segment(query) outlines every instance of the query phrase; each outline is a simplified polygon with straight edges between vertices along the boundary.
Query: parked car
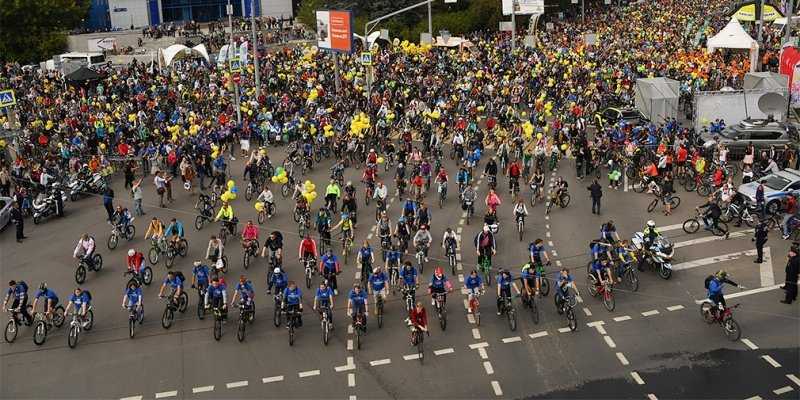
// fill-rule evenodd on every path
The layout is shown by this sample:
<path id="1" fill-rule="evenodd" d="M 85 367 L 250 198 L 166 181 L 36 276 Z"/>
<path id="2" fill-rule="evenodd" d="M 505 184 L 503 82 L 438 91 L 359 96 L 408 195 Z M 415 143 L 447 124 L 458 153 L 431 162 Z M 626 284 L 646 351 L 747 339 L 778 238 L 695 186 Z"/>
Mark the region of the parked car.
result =
<path id="1" fill-rule="evenodd" d="M 606 108 L 594 113 L 593 119 L 598 129 L 600 129 L 607 124 L 615 124 L 622 120 L 627 124 L 635 126 L 644 125 L 650 122 L 638 109 L 627 107 L 608 107 Z"/>
<path id="2" fill-rule="evenodd" d="M 752 204 L 756 204 L 755 194 L 760 181 L 765 181 L 765 188 L 764 193 L 767 212 L 774 213 L 781 209 L 781 200 L 791 195 L 797 196 L 800 195 L 800 170 L 787 169 L 771 174 L 765 176 L 759 180 L 740 185 L 738 191 Z"/>
<path id="3" fill-rule="evenodd" d="M 728 126 L 719 133 L 702 132 L 700 136 L 700 142 L 705 147 L 712 146 L 716 140 L 727 146 L 730 152 L 729 155 L 733 158 L 740 158 L 744 155 L 745 147 L 751 142 L 757 151 L 765 150 L 773 145 L 779 147 L 798 139 L 798 130 L 793 124 L 764 120 L 750 120 L 748 119 L 734 125 Z"/>
<path id="4" fill-rule="evenodd" d="M 0 197 L 0 230 L 5 228 L 9 224 L 11 216 L 11 211 L 13 199 L 9 197 Z"/>

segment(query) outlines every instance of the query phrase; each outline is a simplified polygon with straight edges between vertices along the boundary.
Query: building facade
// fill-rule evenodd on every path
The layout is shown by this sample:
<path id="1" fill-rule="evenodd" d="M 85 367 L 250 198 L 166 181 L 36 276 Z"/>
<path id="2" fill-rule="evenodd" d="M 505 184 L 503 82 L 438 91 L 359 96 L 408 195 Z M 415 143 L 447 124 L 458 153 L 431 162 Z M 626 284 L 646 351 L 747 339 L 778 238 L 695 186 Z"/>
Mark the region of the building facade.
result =
<path id="1" fill-rule="evenodd" d="M 96 2 L 99 16 L 104 6 L 109 20 L 110 27 L 114 29 L 126 29 L 157 25 L 166 22 L 180 22 L 185 21 L 206 22 L 227 18 L 226 7 L 229 1 L 233 7 L 233 13 L 235 17 L 249 17 L 254 6 L 256 16 L 271 16 L 279 18 L 293 18 L 292 0 L 92 0 L 94 8 Z"/>

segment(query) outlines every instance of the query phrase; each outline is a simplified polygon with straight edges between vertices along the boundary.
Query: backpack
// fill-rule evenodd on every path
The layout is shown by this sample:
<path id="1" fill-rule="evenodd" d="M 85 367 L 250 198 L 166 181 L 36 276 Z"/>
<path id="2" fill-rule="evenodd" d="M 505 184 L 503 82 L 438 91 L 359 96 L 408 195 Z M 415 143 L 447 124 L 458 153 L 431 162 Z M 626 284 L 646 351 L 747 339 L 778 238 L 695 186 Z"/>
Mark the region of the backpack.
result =
<path id="1" fill-rule="evenodd" d="M 186 282 L 186 280 L 182 272 L 180 271 L 176 271 L 175 274 L 175 276 L 179 278 L 182 282 Z"/>
<path id="2" fill-rule="evenodd" d="M 22 288 L 22 293 L 27 293 L 29 288 L 28 289 L 28 285 L 24 281 L 20 281 L 16 284 Z"/>
<path id="3" fill-rule="evenodd" d="M 86 290 L 81 291 L 86 295 L 86 299 L 87 297 L 88 301 L 90 301 L 92 300 L 92 296 L 90 291 Z"/>
<path id="4" fill-rule="evenodd" d="M 714 278 L 714 276 L 712 275 L 710 275 L 705 278 L 704 285 L 705 289 L 709 289 L 710 283 Z"/>

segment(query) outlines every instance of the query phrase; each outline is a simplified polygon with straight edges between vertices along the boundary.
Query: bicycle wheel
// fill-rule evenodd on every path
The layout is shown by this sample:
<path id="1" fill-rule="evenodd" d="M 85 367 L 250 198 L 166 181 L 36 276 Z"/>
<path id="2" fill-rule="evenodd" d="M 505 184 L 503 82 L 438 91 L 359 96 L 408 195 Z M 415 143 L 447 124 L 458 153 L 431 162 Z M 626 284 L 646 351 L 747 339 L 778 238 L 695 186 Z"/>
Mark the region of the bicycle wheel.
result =
<path id="1" fill-rule="evenodd" d="M 142 279 L 144 284 L 148 286 L 152 283 L 153 275 L 153 273 L 151 267 L 147 266 L 142 269 Z"/>
<path id="2" fill-rule="evenodd" d="M 222 331 L 222 322 L 220 318 L 216 316 L 215 317 L 213 329 L 213 336 L 216 341 L 218 341 L 221 339 Z"/>
<path id="3" fill-rule="evenodd" d="M 160 252 L 157 248 L 153 247 L 151 247 L 148 253 L 148 259 L 150 263 L 154 265 L 158 263 L 160 254 Z"/>
<path id="4" fill-rule="evenodd" d="M 92 258 L 94 266 L 94 270 L 95 272 L 99 272 L 102 268 L 103 264 L 103 260 L 101 255 L 99 254 L 94 254 Z"/>
<path id="5" fill-rule="evenodd" d="M 203 229 L 205 223 L 205 219 L 203 216 L 199 215 L 195 218 L 195 220 L 194 225 L 197 231 L 202 230 L 202 227 Z"/>
<path id="6" fill-rule="evenodd" d="M 734 212 L 731 208 L 730 205 L 723 210 L 722 211 L 720 215 L 720 221 L 725 222 L 731 222 L 734 216 Z"/>
<path id="7" fill-rule="evenodd" d="M 257 221 L 259 225 L 261 225 L 265 222 L 266 218 L 266 212 L 262 211 L 259 211 L 257 215 Z"/>
<path id="8" fill-rule="evenodd" d="M 178 244 L 178 254 L 182 257 L 186 257 L 188 253 L 188 243 L 186 239 L 182 238 L 180 238 Z"/>
<path id="9" fill-rule="evenodd" d="M 178 308 L 181 313 L 183 313 L 187 310 L 188 304 L 188 296 L 185 291 L 182 291 L 180 295 L 179 294 L 178 304 Z"/>
<path id="10" fill-rule="evenodd" d="M 672 210 L 674 210 L 678 208 L 681 203 L 681 201 L 680 197 L 673 195 L 670 199 L 669 201 L 671 209 Z"/>
<path id="11" fill-rule="evenodd" d="M 516 330 L 517 326 L 516 314 L 515 310 L 512 308 L 508 310 L 507 315 L 509 326 L 512 332 Z"/>
<path id="12" fill-rule="evenodd" d="M 245 337 L 246 327 L 246 323 L 243 319 L 239 321 L 237 332 L 237 338 L 239 342 L 240 342 L 244 341 Z"/>
<path id="13" fill-rule="evenodd" d="M 275 327 L 279 327 L 281 323 L 281 314 L 280 305 L 276 304 L 275 306 L 273 318 L 274 325 Z"/>
<path id="14" fill-rule="evenodd" d="M 560 202 L 559 206 L 562 208 L 566 208 L 569 204 L 571 199 L 570 195 L 566 193 L 563 193 L 560 197 Z"/>
<path id="15" fill-rule="evenodd" d="M 174 320 L 174 312 L 168 306 L 164 311 L 162 315 L 162 321 L 161 319 L 162 327 L 165 329 L 169 329 L 171 326 Z"/>
<path id="16" fill-rule="evenodd" d="M 245 250 L 243 256 L 243 265 L 245 270 L 247 270 L 249 268 L 250 262 L 250 255 L 249 250 Z"/>
<path id="17" fill-rule="evenodd" d="M 521 241 L 523 240 L 524 232 L 524 223 L 521 221 L 519 221 L 517 225 L 518 225 L 518 233 L 519 241 Z"/>
<path id="18" fill-rule="evenodd" d="M 53 325 L 58 328 L 62 326 L 65 321 L 65 314 L 64 307 L 60 305 L 56 307 L 53 317 Z"/>
<path id="19" fill-rule="evenodd" d="M 382 328 L 383 320 L 383 302 L 380 302 L 378 305 L 378 311 L 377 315 L 378 325 L 379 329 Z"/>
<path id="20" fill-rule="evenodd" d="M 136 319 L 134 318 L 129 318 L 129 338 L 134 338 L 135 332 Z"/>
<path id="21" fill-rule="evenodd" d="M 716 228 L 712 229 L 712 233 L 716 236 L 725 236 L 729 233 L 727 224 L 721 221 L 719 221 Z"/>
<path id="22" fill-rule="evenodd" d="M 659 199 L 658 198 L 654 198 L 650 203 L 647 208 L 647 211 L 648 213 L 653 211 L 656 207 L 658 203 Z"/>
<path id="23" fill-rule="evenodd" d="M 170 268 L 174 265 L 174 259 L 176 255 L 174 251 L 170 248 L 171 249 L 168 249 L 164 260 L 165 262 L 165 267 L 169 269 Z"/>
<path id="24" fill-rule="evenodd" d="M 327 317 L 325 314 L 321 323 L 321 328 L 323 344 L 327 346 L 329 342 L 329 320 L 328 322 Z"/>
<path id="25" fill-rule="evenodd" d="M 689 192 L 695 191 L 697 187 L 697 182 L 692 177 L 688 177 L 683 186 L 686 191 Z"/>
<path id="26" fill-rule="evenodd" d="M 548 278 L 543 276 L 542 278 L 541 276 L 540 290 L 541 294 L 543 297 L 547 297 L 549 293 L 550 289 L 550 283 Z"/>
<path id="27" fill-rule="evenodd" d="M 356 347 L 359 351 L 361 348 L 361 338 L 362 334 L 361 332 L 361 328 L 358 327 L 355 329 L 356 333 Z"/>
<path id="28" fill-rule="evenodd" d="M 531 299 L 531 308 L 532 318 L 534 323 L 537 324 L 539 323 L 539 311 L 535 299 Z"/>
<path id="29" fill-rule="evenodd" d="M 577 325 L 576 316 L 572 307 L 569 307 L 566 312 L 568 323 L 570 330 L 574 332 L 577 328 Z"/>
<path id="30" fill-rule="evenodd" d="M 445 331 L 447 326 L 447 322 L 446 309 L 443 308 L 441 311 L 440 316 L 440 326 L 443 332 L 444 331 Z"/>
<path id="31" fill-rule="evenodd" d="M 130 241 L 131 240 L 135 237 L 135 234 L 136 230 L 134 225 L 128 225 L 125 229 L 125 234 L 126 240 Z"/>
<path id="32" fill-rule="evenodd" d="M 712 310 L 714 306 L 711 302 L 706 301 L 700 304 L 700 311 L 701 317 L 708 325 L 714 323 L 715 319 L 713 315 Z"/>
<path id="33" fill-rule="evenodd" d="M 722 325 L 726 335 L 728 339 L 735 342 L 740 339 L 741 333 L 740 327 L 737 321 L 731 317 L 729 317 L 724 320 Z"/>
<path id="34" fill-rule="evenodd" d="M 14 320 L 9 320 L 6 326 L 5 331 L 5 339 L 7 343 L 13 343 L 16 338 L 18 331 L 18 327 Z"/>
<path id="35" fill-rule="evenodd" d="M 79 327 L 74 325 L 70 327 L 70 328 L 68 336 L 68 346 L 71 348 L 75 348 L 77 344 L 78 340 L 79 331 Z"/>
<path id="36" fill-rule="evenodd" d="M 245 193 L 245 198 L 248 202 L 252 200 L 253 191 L 253 187 L 252 183 L 248 183 Z"/>
<path id="37" fill-rule="evenodd" d="M 606 309 L 610 312 L 614 310 L 615 306 L 615 299 L 609 285 L 605 290 L 603 294 L 603 303 Z"/>
<path id="38" fill-rule="evenodd" d="M 692 234 L 698 231 L 699 227 L 699 223 L 697 219 L 696 218 L 692 218 L 687 220 L 683 223 L 682 227 L 685 232 L 689 234 Z"/>
<path id="39" fill-rule="evenodd" d="M 699 196 L 706 197 L 711 193 L 712 189 L 710 185 L 708 184 L 701 184 L 703 185 L 699 185 L 696 189 L 696 191 Z"/>
<path id="40" fill-rule="evenodd" d="M 310 289 L 312 284 L 312 274 L 310 269 L 307 269 L 305 273 L 305 280 L 307 289 Z M 363 272 L 362 270 L 362 274 L 363 276 Z"/>
<path id="41" fill-rule="evenodd" d="M 45 342 L 47 334 L 47 329 L 45 321 L 39 320 L 34 328 L 33 341 L 37 346 L 41 345 Z"/>
<path id="42" fill-rule="evenodd" d="M 85 282 L 86 276 L 86 269 L 83 263 L 81 263 L 77 268 L 75 273 L 75 277 L 76 283 L 81 284 Z"/>
<path id="43" fill-rule="evenodd" d="M 117 247 L 118 243 L 118 238 L 116 234 L 111 234 L 113 235 L 110 235 L 107 241 L 107 246 L 109 250 L 113 250 Z"/>
<path id="44" fill-rule="evenodd" d="M 420 331 L 418 331 L 417 336 L 417 342 L 418 358 L 420 361 L 420 363 L 423 363 L 424 355 L 424 338 L 423 340 L 424 334 Z"/>
<path id="45" fill-rule="evenodd" d="M 639 281 L 638 274 L 635 269 L 629 268 L 625 273 L 624 280 L 628 283 L 630 290 L 634 292 L 638 291 L 639 285 Z"/>
<path id="46" fill-rule="evenodd" d="M 642 193 L 647 189 L 647 185 L 643 182 L 639 181 L 634 183 L 631 186 L 634 192 L 638 193 Z"/>

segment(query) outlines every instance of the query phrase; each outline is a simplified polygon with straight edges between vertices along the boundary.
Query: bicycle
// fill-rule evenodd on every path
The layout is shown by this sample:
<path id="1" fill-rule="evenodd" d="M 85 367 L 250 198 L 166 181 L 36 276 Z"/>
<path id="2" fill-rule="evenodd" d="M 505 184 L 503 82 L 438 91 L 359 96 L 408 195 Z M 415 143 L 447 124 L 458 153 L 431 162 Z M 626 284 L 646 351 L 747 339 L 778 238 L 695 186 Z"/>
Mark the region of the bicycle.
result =
<path id="1" fill-rule="evenodd" d="M 530 203 L 531 207 L 534 207 L 542 193 L 542 187 L 536 183 L 531 183 L 530 186 L 531 192 L 530 199 Z"/>
<path id="2" fill-rule="evenodd" d="M 129 338 L 134 338 L 135 333 L 135 329 L 136 323 L 142 324 L 144 315 L 143 305 L 130 305 L 127 307 L 129 316 Z"/>
<path id="3" fill-rule="evenodd" d="M 359 351 L 362 346 L 362 336 L 366 333 L 366 329 L 365 315 L 361 312 L 357 312 L 355 318 L 353 325 L 353 329 L 355 334 L 356 343 L 356 347 Z"/>
<path id="4" fill-rule="evenodd" d="M 487 286 L 491 286 L 492 282 L 491 271 L 491 258 L 487 255 L 480 255 L 478 265 L 480 272 L 483 276 L 484 281 Z"/>
<path id="5" fill-rule="evenodd" d="M 733 309 L 738 308 L 741 304 L 736 304 L 730 307 L 725 307 L 720 310 L 719 306 L 713 303 L 710 299 L 706 299 L 700 306 L 700 310 L 701 316 L 706 323 L 711 324 L 715 323 L 715 322 L 721 326 L 727 338 L 732 341 L 737 341 L 741 335 L 741 330 L 739 325 L 732 315 Z"/>
<path id="6" fill-rule="evenodd" d="M 546 214 L 549 214 L 554 204 L 556 204 L 561 208 L 566 208 L 571 200 L 570 195 L 564 190 L 560 195 L 556 196 L 556 191 L 551 190 L 548 199 L 546 209 Z"/>
<path id="7" fill-rule="evenodd" d="M 5 339 L 7 343 L 13 343 L 17 336 L 19 330 L 21 313 L 18 309 L 9 309 L 5 310 L 9 313 L 9 320 L 6 325 L 5 332 Z M 32 306 L 28 305 L 26 308 L 29 314 L 32 310 Z M 25 321 L 26 326 L 31 325 L 26 322 Z"/>
<path id="8" fill-rule="evenodd" d="M 376 317 L 378 324 L 379 329 L 382 328 L 384 313 L 384 306 L 385 302 L 383 294 L 379 294 L 376 299 Z"/>
<path id="9" fill-rule="evenodd" d="M 206 310 L 205 305 L 205 295 L 207 291 L 207 286 L 196 286 L 195 288 L 198 294 L 197 314 L 199 321 L 204 319 Z"/>
<path id="10" fill-rule="evenodd" d="M 436 293 L 434 299 L 435 297 L 435 308 L 440 324 L 440 326 L 443 331 L 446 330 L 447 322 L 446 297 L 445 293 Z"/>
<path id="11" fill-rule="evenodd" d="M 509 326 L 512 332 L 516 330 L 517 326 L 516 311 L 510 296 L 501 296 L 501 315 L 505 315 L 507 318 Z"/>
<path id="12" fill-rule="evenodd" d="M 316 266 L 316 260 L 311 256 L 306 256 L 303 261 L 304 265 L 304 269 L 305 281 L 307 289 L 311 289 L 313 281 L 313 277 L 316 273 L 315 264 Z"/>
<path id="13" fill-rule="evenodd" d="M 279 327 L 281 324 L 283 315 L 282 302 L 282 294 L 276 292 L 274 296 L 274 303 L 273 322 L 275 327 Z"/>
<path id="14" fill-rule="evenodd" d="M 272 203 L 264 203 L 263 208 L 257 212 L 257 221 L 260 226 L 269 218 L 275 213 L 275 205 Z"/>
<path id="15" fill-rule="evenodd" d="M 347 231 L 342 231 L 342 253 L 344 264 L 348 263 L 349 256 L 351 252 L 353 244 L 351 236 Z"/>
<path id="16" fill-rule="evenodd" d="M 698 231 L 700 226 L 700 222 L 702 218 L 700 211 L 697 211 L 697 215 L 694 217 L 688 219 L 683 223 L 682 227 L 685 232 L 689 234 L 692 234 Z M 719 219 L 715 224 L 713 224 L 707 228 L 714 236 L 725 236 L 727 237 L 729 233 L 727 224 Z"/>
<path id="17" fill-rule="evenodd" d="M 255 239 L 250 241 L 250 243 L 248 247 L 244 249 L 243 254 L 243 265 L 245 270 L 249 268 L 251 260 L 251 258 L 258 258 L 259 241 Z"/>
<path id="18" fill-rule="evenodd" d="M 539 313 L 538 306 L 536 303 L 535 295 L 533 295 L 524 290 L 521 296 L 521 301 L 523 305 L 531 310 L 531 315 L 533 320 L 535 324 L 539 324 Z M 523 281 L 523 288 L 525 287 Z"/>
<path id="19" fill-rule="evenodd" d="M 194 224 L 196 230 L 200 230 L 208 223 L 212 222 L 214 218 L 214 207 L 208 205 L 201 209 L 200 208 L 200 213 L 196 216 Z"/>
<path id="20" fill-rule="evenodd" d="M 246 333 L 246 325 L 254 323 L 255 313 L 255 305 L 252 299 L 249 303 L 244 301 L 240 301 L 239 308 L 240 312 L 237 330 L 237 338 L 239 342 L 244 341 Z"/>
<path id="21" fill-rule="evenodd" d="M 120 224 L 114 224 L 110 235 L 107 241 L 107 246 L 109 250 L 113 250 L 117 247 L 120 237 L 124 237 L 128 241 L 132 240 L 135 235 L 135 226 L 132 225 L 133 217 L 130 222 L 123 228 Z"/>
<path id="22" fill-rule="evenodd" d="M 648 213 L 652 212 L 657 206 L 659 202 L 665 204 L 669 203 L 671 210 L 675 210 L 679 206 L 681 201 L 679 197 L 673 194 L 669 198 L 669 200 L 666 200 L 662 197 L 657 197 L 652 200 L 649 204 L 647 208 Z"/>
<path id="23" fill-rule="evenodd" d="M 449 266 L 450 265 L 451 269 L 451 273 L 455 276 L 456 272 L 457 256 L 456 258 L 456 245 L 451 238 L 449 243 L 446 244 L 446 254 L 448 261 Z"/>
<path id="24" fill-rule="evenodd" d="M 99 272 L 102 268 L 103 263 L 102 256 L 96 253 L 91 256 L 92 261 L 91 266 L 88 264 L 85 257 L 81 257 L 75 272 L 75 277 L 76 283 L 81 284 L 85 282 L 87 271 L 91 270 L 92 271 Z"/>
<path id="25" fill-rule="evenodd" d="M 630 261 L 623 262 L 618 263 L 616 270 L 616 274 L 619 279 L 628 286 L 628 289 L 633 292 L 638 291 L 639 286 L 638 269 L 634 268 L 633 264 L 637 261 L 635 254 L 631 251 L 630 254 L 633 259 Z"/>
<path id="26" fill-rule="evenodd" d="M 605 307 L 609 312 L 613 311 L 615 307 L 615 300 L 613 294 L 612 284 L 606 280 L 599 284 L 594 274 L 590 274 L 588 279 L 589 283 L 588 289 L 592 297 L 596 297 L 600 296 Z"/>
<path id="27" fill-rule="evenodd" d="M 476 326 L 480 326 L 480 304 L 479 297 L 485 293 L 482 289 L 469 294 L 469 299 L 468 304 L 474 318 Z"/>
<path id="28" fill-rule="evenodd" d="M 86 312 L 86 316 L 79 316 L 77 311 L 72 313 L 72 322 L 71 320 L 68 336 L 68 346 L 74 349 L 77 345 L 80 333 L 84 330 L 88 331 L 92 329 L 94 317 L 92 309 L 90 306 Z"/>
<path id="29" fill-rule="evenodd" d="M 415 305 L 415 297 L 416 285 L 404 285 L 401 289 L 401 293 L 403 297 L 406 310 L 407 313 L 410 313 L 413 309 Z"/>
<path id="30" fill-rule="evenodd" d="M 53 327 L 60 328 L 65 321 L 65 311 L 63 305 L 57 305 L 54 309 L 52 313 L 47 313 L 37 312 L 34 316 L 33 323 L 34 327 L 33 340 L 36 345 L 42 345 L 45 341 L 48 333 Z"/>
<path id="31" fill-rule="evenodd" d="M 299 311 L 286 312 L 288 332 L 289 330 L 289 346 L 293 346 L 295 339 L 295 330 L 298 326 Z"/>
<path id="32" fill-rule="evenodd" d="M 123 273 L 123 276 L 131 276 L 126 285 L 128 288 L 132 283 L 139 287 L 145 286 L 149 286 L 152 282 L 153 274 L 152 269 L 148 266 L 143 266 L 138 274 L 136 271 L 130 270 Z"/>
<path id="33" fill-rule="evenodd" d="M 759 221 L 758 215 L 754 213 L 756 209 L 747 205 L 743 204 L 730 203 L 722 212 L 719 219 L 727 224 L 735 219 L 739 219 L 751 228 L 755 227 Z"/>
<path id="34" fill-rule="evenodd" d="M 564 289 L 565 295 L 563 296 L 558 293 L 554 296 L 554 300 L 556 308 L 558 314 L 565 314 L 570 330 L 574 332 L 577 328 L 577 320 L 574 308 L 577 304 L 577 300 L 576 296 L 572 294 L 570 288 L 568 287 Z"/>
<path id="35" fill-rule="evenodd" d="M 327 345 L 329 343 L 331 326 L 331 310 L 329 305 L 324 304 L 320 306 L 321 329 L 323 345 Z"/>
<path id="36" fill-rule="evenodd" d="M 447 186 L 446 182 L 441 182 L 438 187 L 438 192 L 439 196 L 438 197 L 439 206 L 440 210 L 442 208 L 447 196 Z"/>
<path id="37" fill-rule="evenodd" d="M 222 329 L 223 321 L 225 318 L 225 314 L 222 309 L 222 307 L 214 307 L 213 310 L 214 319 L 213 330 L 213 336 L 216 341 L 221 340 L 222 334 Z"/>
<path id="38" fill-rule="evenodd" d="M 236 226 L 237 223 L 235 219 L 233 221 L 221 220 L 221 225 L 218 237 L 222 242 L 223 244 L 227 244 L 227 240 L 229 235 L 233 237 L 237 237 L 237 233 Z"/>
<path id="39" fill-rule="evenodd" d="M 417 357 L 420 361 L 420 363 L 423 363 L 424 353 L 424 336 L 423 331 L 415 326 L 412 332 L 412 346 L 417 346 L 417 353 L 418 357 Z"/>
<path id="40" fill-rule="evenodd" d="M 168 248 L 167 239 L 163 236 L 156 238 L 151 238 L 151 244 L 150 248 L 148 252 L 148 259 L 152 265 L 156 265 L 158 263 L 161 254 L 166 254 Z"/>
<path id="41" fill-rule="evenodd" d="M 521 241 L 523 240 L 524 232 L 525 218 L 524 214 L 519 214 L 519 212 L 516 216 L 519 240 Z"/>
<path id="42" fill-rule="evenodd" d="M 169 329 L 174 321 L 174 312 L 178 311 L 182 313 L 186 311 L 188 304 L 188 296 L 185 291 L 181 291 L 181 293 L 178 297 L 178 301 L 176 303 L 174 292 L 165 298 L 167 303 L 162 316 L 161 322 L 164 329 Z"/>

